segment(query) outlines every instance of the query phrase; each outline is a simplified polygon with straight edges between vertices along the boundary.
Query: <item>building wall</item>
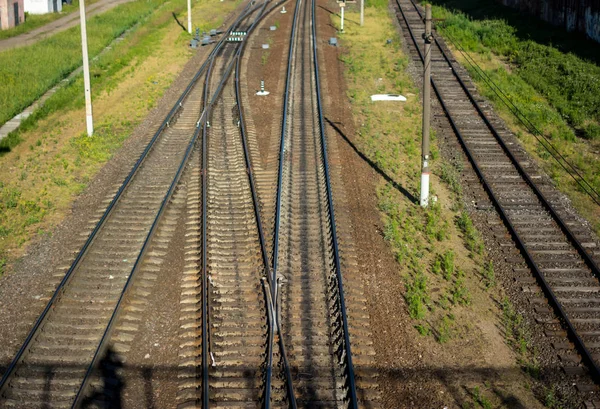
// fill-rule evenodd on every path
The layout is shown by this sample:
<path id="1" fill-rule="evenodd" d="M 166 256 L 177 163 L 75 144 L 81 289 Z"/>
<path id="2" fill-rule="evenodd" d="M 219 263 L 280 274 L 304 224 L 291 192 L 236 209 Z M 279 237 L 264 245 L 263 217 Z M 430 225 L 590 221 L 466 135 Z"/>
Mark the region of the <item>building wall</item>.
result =
<path id="1" fill-rule="evenodd" d="M 578 31 L 584 33 L 593 40 L 600 42 L 600 0 L 499 0 L 503 4 L 535 15 L 552 24 L 563 27 L 568 31 Z"/>
<path id="2" fill-rule="evenodd" d="M 23 23 L 25 18 L 24 11 L 24 7 L 23 0 L 0 0 L 0 27 L 3 29 L 7 29 L 11 28 L 15 26 L 15 19 L 14 4 L 16 3 L 18 6 L 18 24 Z"/>
<path id="3" fill-rule="evenodd" d="M 24 0 L 25 11 L 32 14 L 44 14 L 54 12 L 58 12 L 62 10 L 62 0 Z"/>

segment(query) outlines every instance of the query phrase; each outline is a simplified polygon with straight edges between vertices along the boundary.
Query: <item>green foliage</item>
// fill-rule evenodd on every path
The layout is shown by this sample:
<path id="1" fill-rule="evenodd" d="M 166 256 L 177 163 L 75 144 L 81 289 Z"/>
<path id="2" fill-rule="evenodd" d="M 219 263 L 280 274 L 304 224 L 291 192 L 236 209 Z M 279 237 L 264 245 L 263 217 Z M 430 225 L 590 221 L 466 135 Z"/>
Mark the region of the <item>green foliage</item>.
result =
<path id="1" fill-rule="evenodd" d="M 596 191 L 600 191 L 600 163 L 597 159 L 598 145 L 600 137 L 600 58 L 594 43 L 582 39 L 580 35 L 567 33 L 561 28 L 557 28 L 506 7 L 493 0 L 434 0 L 433 16 L 444 21 L 437 24 L 438 32 L 458 48 L 464 48 L 471 58 L 479 64 L 479 69 L 465 61 L 464 65 L 477 85 L 480 93 L 492 102 L 498 113 L 507 120 L 508 124 L 533 156 L 539 158 L 544 169 L 554 180 L 559 188 L 571 196 L 575 205 L 592 224 L 596 232 L 600 235 L 600 222 L 597 216 L 597 206 L 578 183 L 574 181 L 543 145 L 530 135 L 528 127 L 522 124 L 514 115 L 515 108 L 547 138 L 553 146 L 585 179 Z M 494 87 L 489 86 L 490 79 L 507 97 L 500 96 Z M 457 57 L 463 58 L 460 52 L 456 52 Z"/>
<path id="2" fill-rule="evenodd" d="M 554 384 L 550 387 L 545 389 L 543 401 L 544 405 L 548 408 L 553 409 L 559 409 L 568 408 L 567 404 L 563 402 L 563 401 L 560 397 L 560 393 Z"/>
<path id="3" fill-rule="evenodd" d="M 448 280 L 451 278 L 455 271 L 455 253 L 451 250 L 447 250 L 442 256 L 441 262 L 443 274 L 445 279 Z"/>
<path id="4" fill-rule="evenodd" d="M 79 8 L 79 0 L 73 0 L 71 5 L 65 3 L 62 6 L 62 10 L 60 13 L 32 14 L 25 12 L 25 21 L 18 26 L 10 29 L 0 31 L 0 40 L 9 38 L 29 32 L 35 29 L 65 16 L 71 13 L 76 12 Z M 94 3 L 96 1 L 86 1 L 87 6 Z"/>
<path id="5" fill-rule="evenodd" d="M 425 213 L 426 217 L 425 232 L 430 241 L 436 240 L 438 241 L 442 241 L 449 238 L 449 225 L 448 221 L 443 218 L 441 211 L 441 207 L 438 202 L 434 202 L 430 204 Z"/>
<path id="6" fill-rule="evenodd" d="M 514 307 L 506 297 L 501 304 L 503 313 L 502 320 L 505 331 L 505 335 L 509 344 L 515 349 L 517 350 L 520 355 L 522 360 L 527 358 L 529 351 L 530 340 L 531 336 L 525 327 L 523 316 L 514 309 Z"/>
<path id="7" fill-rule="evenodd" d="M 442 254 L 438 254 L 435 258 L 433 262 L 432 268 L 432 272 L 437 275 L 442 274 L 445 280 L 449 281 L 453 276 L 455 272 L 455 253 L 451 250 L 447 250 Z"/>
<path id="8" fill-rule="evenodd" d="M 492 405 L 488 398 L 484 396 L 479 387 L 475 387 L 472 392 L 473 399 L 476 404 L 480 407 L 484 409 L 492 409 Z"/>
<path id="9" fill-rule="evenodd" d="M 261 63 L 264 67 L 267 64 L 269 56 L 270 56 L 270 52 L 266 51 L 264 51 L 261 56 Z"/>
<path id="10" fill-rule="evenodd" d="M 408 305 L 409 315 L 414 319 L 420 319 L 424 318 L 427 310 L 427 305 L 429 302 L 429 297 L 427 287 L 427 279 L 422 272 L 418 272 L 415 276 L 406 283 L 406 288 L 405 299 Z"/>
<path id="11" fill-rule="evenodd" d="M 0 186 L 3 189 L 0 193 L 1 200 L 0 203 L 0 209 L 7 209 L 16 208 L 20 199 L 21 195 L 21 191 L 17 187 L 11 186 L 10 187 Z"/>
<path id="12" fill-rule="evenodd" d="M 423 336 L 427 336 L 429 335 L 431 331 L 429 327 L 426 325 L 420 324 L 416 324 L 415 327 L 419 333 L 419 334 Z"/>
<path id="13" fill-rule="evenodd" d="M 371 7 L 379 9 L 387 9 L 388 5 L 388 2 L 385 0 L 365 0 L 365 6 L 367 7 Z"/>
<path id="14" fill-rule="evenodd" d="M 600 136 L 600 112 L 597 108 L 600 104 L 600 67 L 571 53 L 565 53 L 552 46 L 519 37 L 517 29 L 505 20 L 489 19 L 474 20 L 461 12 L 434 7 L 434 17 L 444 16 L 446 19 L 441 27 L 441 31 L 468 51 L 483 54 L 491 52 L 507 59 L 520 78 L 546 99 L 559 115 L 558 120 L 563 119 L 585 138 L 592 139 Z M 543 128 L 543 113 L 540 106 L 524 107 L 526 113 L 534 114 L 533 122 Z M 573 132 L 566 132 L 563 137 L 575 137 Z M 503 86 L 508 81 L 502 81 Z M 508 93 L 514 96 L 519 94 Z"/>
<path id="15" fill-rule="evenodd" d="M 484 285 L 486 289 L 493 288 L 496 284 L 496 279 L 494 270 L 493 261 L 489 259 L 489 262 L 485 263 L 485 264 L 482 270 L 482 276 L 484 281 Z"/>
<path id="16" fill-rule="evenodd" d="M 469 215 L 468 212 L 463 210 L 457 219 L 457 225 L 462 232 L 464 237 L 465 245 L 471 252 L 478 254 L 482 254 L 484 249 L 483 241 L 479 233 L 475 228 Z"/>
<path id="17" fill-rule="evenodd" d="M 450 300 L 453 305 L 459 305 L 466 306 L 471 304 L 471 297 L 468 289 L 465 283 L 464 273 L 460 270 L 458 270 L 457 273 L 458 278 L 454 282 L 450 290 Z"/>
<path id="18" fill-rule="evenodd" d="M 460 183 L 459 176 L 456 168 L 450 164 L 444 161 L 441 166 L 439 171 L 441 180 L 447 184 L 450 190 L 454 193 L 459 196 L 462 194 L 462 187 Z"/>
<path id="19" fill-rule="evenodd" d="M 434 260 L 433 264 L 432 265 L 432 272 L 437 275 L 441 274 L 442 272 L 442 257 L 439 255 L 437 255 Z"/>

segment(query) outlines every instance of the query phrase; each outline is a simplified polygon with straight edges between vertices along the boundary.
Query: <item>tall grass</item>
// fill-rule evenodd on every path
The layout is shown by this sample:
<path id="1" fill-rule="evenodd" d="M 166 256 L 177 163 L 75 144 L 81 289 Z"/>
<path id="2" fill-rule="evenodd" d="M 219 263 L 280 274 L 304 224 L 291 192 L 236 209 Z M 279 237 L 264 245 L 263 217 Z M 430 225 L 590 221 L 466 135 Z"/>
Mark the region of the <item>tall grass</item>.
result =
<path id="1" fill-rule="evenodd" d="M 49 89 L 67 76 L 82 63 L 79 27 L 77 26 L 43 40 L 33 45 L 7 51 L 0 53 L 0 120 L 0 124 L 4 123 L 28 106 L 41 96 Z M 119 6 L 112 10 L 92 18 L 88 23 L 88 43 L 91 58 L 97 54 L 113 40 L 164 3 L 160 0 L 139 0 L 134 2 Z"/>
<path id="2" fill-rule="evenodd" d="M 505 58 L 517 75 L 544 97 L 558 113 L 560 117 L 553 120 L 564 120 L 573 130 L 561 130 L 557 136 L 568 139 L 578 136 L 588 139 L 600 139 L 600 66 L 590 59 L 580 57 L 575 52 L 571 52 L 570 44 L 559 49 L 550 42 L 530 38 L 536 33 L 527 31 L 522 22 L 491 0 L 477 1 L 477 7 L 487 6 L 487 13 L 491 16 L 497 15 L 498 17 L 473 18 L 463 12 L 452 7 L 456 2 L 440 0 L 433 0 L 441 6 L 434 8 L 434 17 L 445 19 L 441 26 L 442 32 L 449 35 L 458 42 L 468 51 L 483 54 L 491 52 Z M 587 46 L 599 48 L 598 44 L 588 44 Z M 543 128 L 543 122 L 538 120 L 536 124 Z M 503 19 L 508 16 L 511 20 Z"/>

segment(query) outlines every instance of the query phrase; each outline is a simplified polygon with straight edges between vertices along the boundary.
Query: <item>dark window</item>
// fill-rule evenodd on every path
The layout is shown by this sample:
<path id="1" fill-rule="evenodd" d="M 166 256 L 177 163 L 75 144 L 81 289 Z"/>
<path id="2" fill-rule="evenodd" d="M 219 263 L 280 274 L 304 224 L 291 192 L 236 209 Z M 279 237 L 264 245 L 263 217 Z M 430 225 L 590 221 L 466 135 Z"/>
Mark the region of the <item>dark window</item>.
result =
<path id="1" fill-rule="evenodd" d="M 19 8 L 18 3 L 14 3 L 14 13 L 15 27 L 19 25 Z"/>

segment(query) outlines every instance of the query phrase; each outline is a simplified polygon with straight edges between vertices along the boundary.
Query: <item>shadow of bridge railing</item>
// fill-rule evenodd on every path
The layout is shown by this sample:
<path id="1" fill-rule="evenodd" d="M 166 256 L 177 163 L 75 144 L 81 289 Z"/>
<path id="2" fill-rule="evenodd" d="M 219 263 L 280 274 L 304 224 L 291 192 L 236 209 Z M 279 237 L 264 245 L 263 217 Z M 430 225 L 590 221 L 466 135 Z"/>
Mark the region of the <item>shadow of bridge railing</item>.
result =
<path id="1" fill-rule="evenodd" d="M 521 379 L 522 370 L 517 367 L 508 368 L 467 366 L 446 368 L 421 366 L 417 368 L 412 367 L 356 366 L 357 379 L 374 377 L 380 385 L 385 384 L 388 390 L 397 388 L 403 391 L 397 399 L 414 400 L 427 391 L 427 385 L 438 388 L 442 384 L 449 393 L 444 395 L 448 404 L 462 407 L 473 399 L 473 388 L 477 385 L 488 385 L 487 392 L 495 395 L 497 399 L 512 408 L 527 408 L 526 404 L 507 387 L 507 380 Z M 137 407 L 151 409 L 157 408 L 164 404 L 164 395 L 158 403 L 154 391 L 160 391 L 166 382 L 178 383 L 179 366 L 147 365 L 130 365 L 121 361 L 117 354 L 109 350 L 97 370 L 95 386 L 87 394 L 83 401 L 82 408 L 102 408 L 119 409 L 123 407 L 123 396 L 129 384 L 133 388 L 140 388 L 144 390 L 133 392 L 130 396 L 144 395 L 144 399 L 136 403 Z M 49 362 L 33 367 L 39 373 L 43 373 L 45 377 L 42 396 L 44 400 L 43 408 L 52 407 L 52 380 L 60 378 L 64 380 L 71 374 L 79 374 L 73 381 L 80 381 L 86 367 Z M 312 378 L 305 373 L 300 374 L 293 370 L 294 381 L 300 381 L 308 387 Z M 540 371 L 542 381 L 546 374 L 551 374 L 561 370 L 558 366 L 541 366 Z M 256 368 L 243 366 L 242 369 L 249 374 L 255 373 Z M 9 364 L 5 362 L 0 365 L 0 373 L 4 373 Z M 143 385 L 130 381 L 129 377 L 143 380 Z M 315 388 L 323 387 L 314 376 Z M 359 398 L 366 396 L 359 388 Z M 407 390 L 406 385 L 415 385 L 415 388 Z"/>

